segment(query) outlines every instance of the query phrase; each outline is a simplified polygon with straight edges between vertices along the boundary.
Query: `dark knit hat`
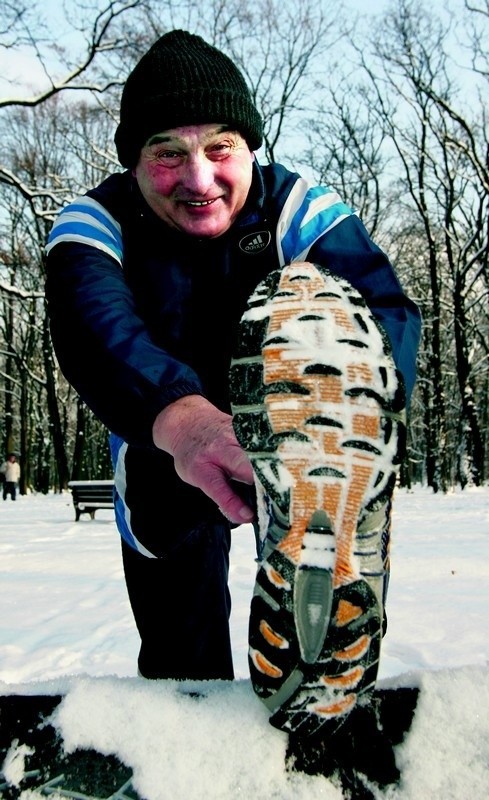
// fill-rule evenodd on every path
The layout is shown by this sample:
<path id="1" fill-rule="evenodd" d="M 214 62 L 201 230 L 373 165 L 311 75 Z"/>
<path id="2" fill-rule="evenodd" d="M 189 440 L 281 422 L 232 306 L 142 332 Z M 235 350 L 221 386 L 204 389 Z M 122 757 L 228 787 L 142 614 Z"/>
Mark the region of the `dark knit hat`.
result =
<path id="1" fill-rule="evenodd" d="M 123 89 L 120 113 L 120 122 L 115 134 L 115 139 L 119 160 L 124 167 L 133 168 L 137 163 L 141 149 L 150 136 L 171 128 L 194 124 L 223 123 L 240 132 L 252 150 L 258 149 L 262 142 L 262 120 L 253 102 L 243 76 L 230 58 L 198 36 L 182 30 L 173 30 L 159 38 L 141 59 L 130 74 Z"/>

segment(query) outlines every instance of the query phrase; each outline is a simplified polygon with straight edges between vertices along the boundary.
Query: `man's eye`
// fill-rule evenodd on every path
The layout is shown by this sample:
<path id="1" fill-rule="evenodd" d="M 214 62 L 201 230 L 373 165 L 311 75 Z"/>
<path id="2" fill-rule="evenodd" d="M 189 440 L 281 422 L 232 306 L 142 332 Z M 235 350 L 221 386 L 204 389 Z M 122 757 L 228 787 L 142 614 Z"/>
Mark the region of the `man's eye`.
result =
<path id="1" fill-rule="evenodd" d="M 220 142 L 222 143 L 217 143 L 208 149 L 208 154 L 210 157 L 214 157 L 218 158 L 225 157 L 231 152 L 231 147 L 230 143 L 226 142 Z"/>
<path id="2" fill-rule="evenodd" d="M 156 154 L 158 158 L 165 159 L 173 159 L 180 158 L 181 154 L 175 151 L 164 150 L 162 151 L 156 153 Z"/>

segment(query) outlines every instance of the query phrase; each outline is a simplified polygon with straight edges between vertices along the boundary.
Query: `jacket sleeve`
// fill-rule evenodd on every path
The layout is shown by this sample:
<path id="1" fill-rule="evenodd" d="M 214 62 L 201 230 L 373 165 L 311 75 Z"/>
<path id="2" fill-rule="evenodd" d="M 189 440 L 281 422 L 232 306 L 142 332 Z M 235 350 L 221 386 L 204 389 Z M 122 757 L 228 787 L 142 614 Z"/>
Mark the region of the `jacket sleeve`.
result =
<path id="1" fill-rule="evenodd" d="M 416 374 L 416 362 L 421 330 L 421 317 L 418 307 L 405 293 L 387 256 L 372 240 L 360 219 L 332 188 L 325 185 L 317 186 L 297 174 L 273 166 L 264 169 L 271 184 L 273 193 L 277 191 L 281 201 L 277 229 L 277 241 L 280 263 L 285 264 L 294 261 L 311 261 L 321 265 L 347 280 L 361 293 L 376 319 L 383 327 L 391 344 L 394 361 L 404 379 L 408 402 L 414 386 Z"/>
<path id="2" fill-rule="evenodd" d="M 98 249 L 85 244 L 61 242 L 48 251 L 47 263 L 46 295 L 53 345 L 61 370 L 66 378 L 96 415 L 109 429 L 131 444 L 152 447 L 152 426 L 156 416 L 166 405 L 185 395 L 203 393 L 202 385 L 194 371 L 157 346 L 151 338 L 142 319 L 137 315 L 132 293 L 125 280 L 123 271 L 115 259 Z"/>
<path id="3" fill-rule="evenodd" d="M 390 341 L 394 360 L 404 379 L 408 403 L 411 396 L 416 376 L 416 362 L 421 330 L 421 316 L 418 307 L 405 293 L 387 256 L 370 238 L 364 226 L 357 216 L 351 215 L 344 218 L 316 241 L 309 252 L 308 260 L 324 265 L 334 272 L 346 278 L 363 296 L 374 316 L 384 328 Z"/>

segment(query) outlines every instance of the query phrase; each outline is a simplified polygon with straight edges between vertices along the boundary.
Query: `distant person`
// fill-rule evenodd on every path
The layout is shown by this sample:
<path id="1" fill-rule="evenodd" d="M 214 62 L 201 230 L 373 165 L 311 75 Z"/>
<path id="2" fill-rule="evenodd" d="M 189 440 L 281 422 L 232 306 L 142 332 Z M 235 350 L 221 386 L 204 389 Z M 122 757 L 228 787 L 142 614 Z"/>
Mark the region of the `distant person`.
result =
<path id="1" fill-rule="evenodd" d="M 14 453 L 8 455 L 7 460 L 0 466 L 0 472 L 4 475 L 3 490 L 3 500 L 6 500 L 8 495 L 10 495 L 12 500 L 16 501 L 16 492 L 21 473 L 19 464 Z"/>
<path id="2" fill-rule="evenodd" d="M 404 445 L 403 407 L 413 388 L 420 327 L 420 312 L 404 292 L 385 253 L 373 243 L 358 216 L 328 186 L 315 186 L 280 164 L 260 165 L 255 154 L 263 142 L 262 121 L 241 73 L 227 56 L 190 32 L 176 30 L 163 35 L 139 61 L 125 83 L 115 139 L 121 170 L 62 210 L 49 236 L 46 291 L 53 343 L 63 373 L 111 433 L 117 525 L 121 534 L 125 578 L 140 638 L 139 673 L 148 679 L 232 679 L 234 675 L 229 626 L 231 607 L 228 579 L 231 528 L 246 522 L 259 526 L 259 566 L 250 619 L 250 667 L 254 689 L 272 711 L 272 723 L 288 731 L 310 732 L 348 713 L 375 682 L 389 564 L 390 498 Z"/>

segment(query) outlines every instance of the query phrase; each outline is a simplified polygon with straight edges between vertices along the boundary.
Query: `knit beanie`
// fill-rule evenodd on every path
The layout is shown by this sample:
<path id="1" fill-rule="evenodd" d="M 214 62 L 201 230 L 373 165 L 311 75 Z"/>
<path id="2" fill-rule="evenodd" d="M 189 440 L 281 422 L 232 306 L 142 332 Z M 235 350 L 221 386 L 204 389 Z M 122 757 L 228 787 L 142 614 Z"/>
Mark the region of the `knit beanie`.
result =
<path id="1" fill-rule="evenodd" d="M 172 128 L 188 125 L 214 123 L 224 123 L 242 134 L 251 150 L 257 150 L 262 144 L 262 120 L 253 102 L 243 76 L 230 58 L 198 36 L 182 30 L 175 30 L 161 36 L 140 60 L 128 77 L 122 93 L 119 124 L 115 134 L 115 142 L 120 163 L 127 168 L 133 168 L 138 162 L 141 149 L 150 136 Z"/>

